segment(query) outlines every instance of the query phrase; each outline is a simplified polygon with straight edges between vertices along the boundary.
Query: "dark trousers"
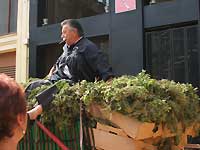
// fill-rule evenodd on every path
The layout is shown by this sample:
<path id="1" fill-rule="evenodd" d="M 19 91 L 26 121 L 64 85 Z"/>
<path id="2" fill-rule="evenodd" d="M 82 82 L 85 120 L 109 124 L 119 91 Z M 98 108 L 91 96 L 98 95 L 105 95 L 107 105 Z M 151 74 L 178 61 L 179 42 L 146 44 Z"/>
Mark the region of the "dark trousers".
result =
<path id="1" fill-rule="evenodd" d="M 25 89 L 25 94 L 27 99 L 28 97 L 33 89 L 34 89 L 43 85 L 49 85 L 53 84 L 51 81 L 47 80 L 41 80 L 43 79 L 31 82 Z"/>

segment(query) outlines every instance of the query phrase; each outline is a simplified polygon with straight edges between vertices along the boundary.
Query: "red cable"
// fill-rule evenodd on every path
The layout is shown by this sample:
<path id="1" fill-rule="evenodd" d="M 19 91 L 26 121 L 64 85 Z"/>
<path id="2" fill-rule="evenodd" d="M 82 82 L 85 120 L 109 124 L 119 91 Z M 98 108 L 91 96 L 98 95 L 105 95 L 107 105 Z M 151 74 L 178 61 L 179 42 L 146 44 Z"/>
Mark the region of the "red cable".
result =
<path id="1" fill-rule="evenodd" d="M 46 134 L 61 148 L 63 149 L 61 150 L 69 150 L 56 136 L 52 133 L 42 124 L 38 121 L 36 119 L 36 122 L 39 128 L 41 128 L 44 132 Z"/>

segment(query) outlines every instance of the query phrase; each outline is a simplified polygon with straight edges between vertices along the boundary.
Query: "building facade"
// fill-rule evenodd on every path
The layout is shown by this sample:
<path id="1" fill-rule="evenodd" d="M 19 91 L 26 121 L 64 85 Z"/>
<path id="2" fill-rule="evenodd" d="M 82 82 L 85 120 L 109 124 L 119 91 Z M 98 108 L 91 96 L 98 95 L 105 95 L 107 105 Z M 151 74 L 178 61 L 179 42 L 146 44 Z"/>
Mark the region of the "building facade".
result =
<path id="1" fill-rule="evenodd" d="M 16 62 L 16 56 L 17 38 L 17 14 L 17 0 L 16 1 L 12 0 L 3 0 L 1 1 L 0 2 L 0 45 L 0 73 L 5 73 L 10 76 L 10 77 L 15 78 Z"/>
<path id="2" fill-rule="evenodd" d="M 28 55 L 29 50 L 28 50 L 29 28 L 29 5 L 30 3 L 26 0 L 1 0 L 0 3 L 0 73 L 4 73 L 20 82 L 25 82 L 28 77 L 28 66 L 29 62 Z"/>
<path id="3" fill-rule="evenodd" d="M 199 65 L 200 59 L 199 54 L 199 38 L 200 34 L 199 27 L 199 0 L 72 0 L 30 0 L 30 22 L 29 59 L 29 72 L 31 77 L 44 77 L 55 62 L 57 58 L 62 52 L 62 45 L 59 45 L 61 28 L 60 23 L 63 19 L 74 18 L 78 18 L 85 31 L 85 36 L 95 42 L 101 49 L 107 53 L 111 64 L 116 75 L 130 74 L 134 75 L 138 73 L 143 69 L 147 70 L 152 76 L 159 79 L 166 78 L 180 82 L 191 83 L 195 86 L 199 86 L 199 72 L 200 70 Z"/>

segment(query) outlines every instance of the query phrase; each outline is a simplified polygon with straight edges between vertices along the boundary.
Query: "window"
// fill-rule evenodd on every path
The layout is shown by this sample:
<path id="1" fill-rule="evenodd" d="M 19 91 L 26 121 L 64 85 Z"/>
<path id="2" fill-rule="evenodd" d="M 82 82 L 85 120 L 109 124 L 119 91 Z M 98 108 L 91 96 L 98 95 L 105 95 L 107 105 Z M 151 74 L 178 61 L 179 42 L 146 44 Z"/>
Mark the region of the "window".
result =
<path id="1" fill-rule="evenodd" d="M 37 62 L 36 65 L 37 63 L 36 70 L 36 76 L 39 78 L 44 78 L 49 72 L 51 68 L 56 62 L 56 61 L 60 55 L 61 55 L 63 51 L 62 46 L 64 46 L 56 43 L 52 44 L 51 44 L 39 46 L 37 48 L 37 59 L 36 57 Z"/>
<path id="2" fill-rule="evenodd" d="M 90 40 L 96 44 L 98 48 L 102 50 L 105 55 L 105 57 L 109 60 L 107 61 L 111 61 L 109 57 L 109 36 L 107 35 L 101 35 L 103 36 L 98 36 L 89 38 L 89 40 Z"/>
<path id="3" fill-rule="evenodd" d="M 170 35 L 169 31 L 159 31 L 161 32 L 157 32 L 147 33 L 146 37 L 147 39 L 147 53 L 148 51 L 147 60 L 147 65 L 152 74 L 158 78 L 170 78 L 171 72 L 171 70 L 170 65 L 171 67 L 170 60 L 170 50 L 169 52 L 170 46 Z"/>
<path id="4" fill-rule="evenodd" d="M 11 78 L 15 78 L 16 61 L 16 52 L 6 52 L 8 53 L 4 53 L 0 54 L 0 61 L 1 59 L 0 64 L 0 73 L 4 73 L 11 77 Z"/>
<path id="5" fill-rule="evenodd" d="M 198 88 L 199 84 L 199 63 L 198 40 L 198 28 L 197 24 L 192 26 L 182 27 L 181 28 L 169 29 L 158 31 L 146 32 L 146 54 L 147 70 L 151 73 L 154 78 L 160 79 L 164 78 L 174 80 L 178 82 L 187 82 L 191 83 Z"/>
<path id="6" fill-rule="evenodd" d="M 10 13 L 10 22 L 9 29 L 10 27 L 9 31 L 12 32 L 16 32 L 17 30 L 17 14 L 18 4 L 18 0 L 11 0 L 11 4 L 10 8 L 11 6 Z"/>
<path id="7" fill-rule="evenodd" d="M 0 24 L 0 35 L 8 34 L 8 33 L 12 32 L 16 32 L 17 28 L 17 14 L 18 0 L 1 0 L 0 3 L 0 21 L 1 19 Z"/>
<path id="8" fill-rule="evenodd" d="M 103 35 L 101 36 L 92 37 L 88 38 L 88 39 L 95 43 L 98 47 L 99 48 L 103 51 L 103 52 L 108 54 L 109 48 L 109 36 L 107 35 Z"/>
<path id="9" fill-rule="evenodd" d="M 58 23 L 64 20 L 64 19 L 68 19 L 71 18 L 76 19 L 84 17 L 93 16 L 95 15 L 109 12 L 109 0 L 42 0 L 38 1 L 38 26 L 49 24 L 53 24 Z"/>

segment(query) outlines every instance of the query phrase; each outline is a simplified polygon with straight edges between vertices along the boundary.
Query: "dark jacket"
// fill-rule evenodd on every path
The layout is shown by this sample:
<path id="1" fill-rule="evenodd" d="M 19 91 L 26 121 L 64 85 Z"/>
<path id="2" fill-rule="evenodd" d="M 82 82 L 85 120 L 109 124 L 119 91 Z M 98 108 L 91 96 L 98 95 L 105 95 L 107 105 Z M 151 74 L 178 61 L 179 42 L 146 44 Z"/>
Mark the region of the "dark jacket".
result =
<path id="1" fill-rule="evenodd" d="M 111 77 L 113 77 L 113 75 L 112 68 L 109 66 L 108 61 L 102 51 L 98 49 L 96 45 L 92 42 L 85 38 L 82 38 L 76 43 L 67 48 L 66 44 L 63 48 L 64 52 L 63 53 L 58 59 L 55 65 L 56 69 L 50 79 L 53 82 L 57 81 L 61 79 L 65 79 L 69 80 L 73 82 L 77 82 L 83 80 L 91 81 L 95 81 L 95 78 L 102 79 L 105 81 Z"/>

